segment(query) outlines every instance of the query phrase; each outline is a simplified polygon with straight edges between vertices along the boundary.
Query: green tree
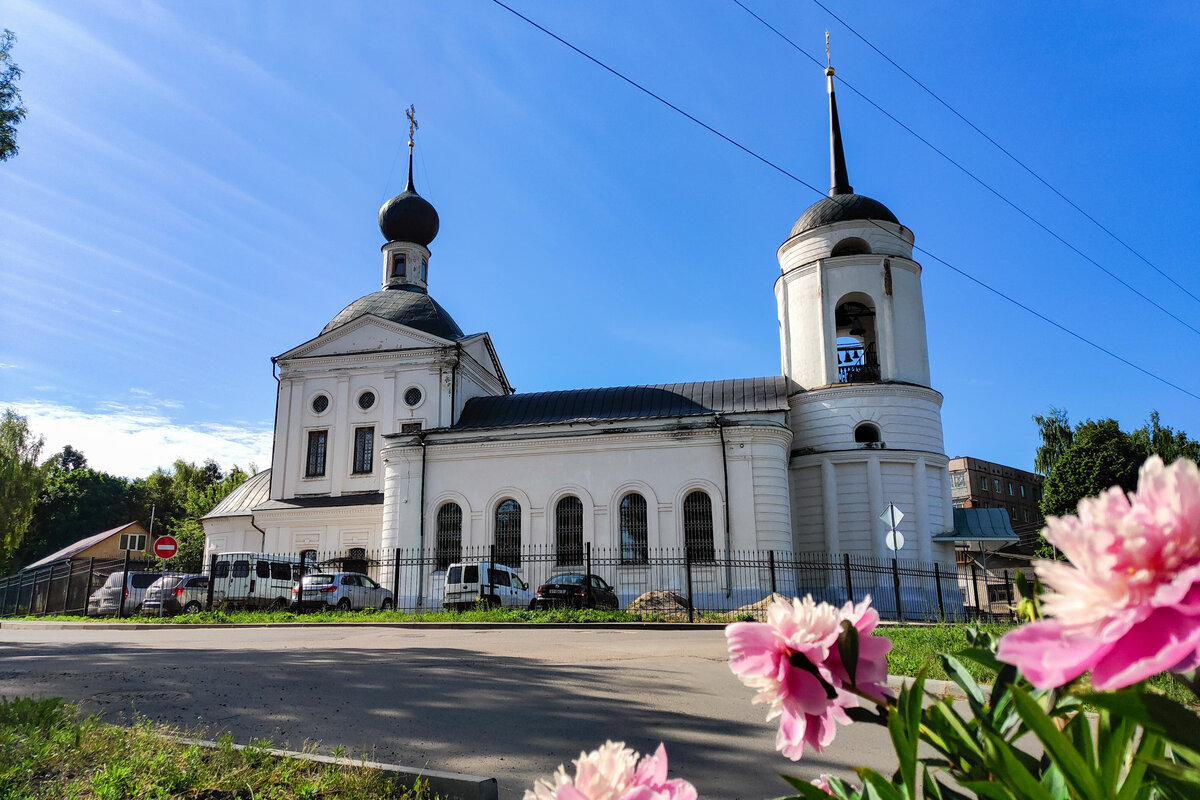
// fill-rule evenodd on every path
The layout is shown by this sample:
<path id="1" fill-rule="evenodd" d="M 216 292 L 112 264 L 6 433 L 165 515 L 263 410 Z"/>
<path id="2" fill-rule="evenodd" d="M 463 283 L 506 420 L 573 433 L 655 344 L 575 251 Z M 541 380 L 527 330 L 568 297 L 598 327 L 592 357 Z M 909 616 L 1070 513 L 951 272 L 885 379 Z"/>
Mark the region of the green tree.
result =
<path id="1" fill-rule="evenodd" d="M 228 476 L 203 488 L 196 486 L 189 487 L 183 506 L 183 515 L 173 523 L 170 530 L 178 544 L 178 553 L 164 563 L 169 569 L 187 572 L 201 571 L 205 541 L 205 535 L 200 518 L 211 511 L 218 503 L 249 478 L 248 474 L 235 465 Z"/>
<path id="2" fill-rule="evenodd" d="M 1181 458 L 1185 458 L 1200 463 L 1200 442 L 1191 439 L 1182 431 L 1174 431 L 1171 427 L 1161 426 L 1158 411 L 1153 411 L 1147 424 L 1131 434 L 1135 442 L 1147 455 L 1158 455 L 1167 465 Z"/>
<path id="3" fill-rule="evenodd" d="M 1128 492 L 1136 488 L 1138 471 L 1148 454 L 1136 437 L 1121 431 L 1117 422 L 1111 418 L 1098 421 L 1089 420 L 1079 424 L 1073 432 L 1071 443 L 1057 460 L 1045 483 L 1041 509 L 1044 516 L 1059 516 L 1075 513 L 1080 499 L 1096 495 L 1113 486 L 1119 486 Z"/>
<path id="4" fill-rule="evenodd" d="M 29 429 L 27 420 L 10 408 L 5 410 L 0 425 L 0 572 L 6 571 L 27 533 L 44 475 L 38 465 L 38 458 L 44 442 L 41 437 L 34 438 Z"/>
<path id="5" fill-rule="evenodd" d="M 6 28 L 0 41 L 0 161 L 4 161 L 17 154 L 19 148 L 16 142 L 16 125 L 26 117 L 26 109 L 21 103 L 21 97 L 15 83 L 23 74 L 16 63 L 12 61 L 11 50 L 16 41 L 16 35 Z"/>
<path id="6" fill-rule="evenodd" d="M 76 464 L 87 464 L 82 454 L 68 447 L 43 464 L 44 479 L 38 497 L 28 535 L 20 551 L 21 562 L 29 563 L 86 537 L 131 521 L 132 510 L 129 483 L 123 478 Z"/>
<path id="7" fill-rule="evenodd" d="M 1065 409 L 1051 408 L 1046 416 L 1036 415 L 1032 418 L 1038 426 L 1042 441 L 1035 455 L 1034 464 L 1034 472 L 1046 476 L 1051 475 L 1058 461 L 1072 444 L 1073 432 Z"/>

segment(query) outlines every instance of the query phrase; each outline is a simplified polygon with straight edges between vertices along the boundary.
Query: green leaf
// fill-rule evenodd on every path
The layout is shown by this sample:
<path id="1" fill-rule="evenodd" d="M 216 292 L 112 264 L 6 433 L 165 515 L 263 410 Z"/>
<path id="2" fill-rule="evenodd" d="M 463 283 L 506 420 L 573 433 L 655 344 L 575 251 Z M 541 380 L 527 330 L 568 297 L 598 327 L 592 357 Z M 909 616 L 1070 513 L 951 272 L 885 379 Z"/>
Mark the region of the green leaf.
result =
<path id="1" fill-rule="evenodd" d="M 856 677 L 859 660 L 859 633 L 856 627 L 848 620 L 842 620 L 842 631 L 837 640 L 837 646 L 842 663 L 847 672 L 851 686 L 856 685 Z"/>
<path id="2" fill-rule="evenodd" d="M 978 796 L 995 800 L 1014 800 L 1015 797 L 1012 792 L 1002 785 L 992 781 L 964 781 L 962 784 L 963 787 L 972 791 Z"/>
<path id="3" fill-rule="evenodd" d="M 1012 689 L 1013 700 L 1018 714 L 1044 747 L 1047 754 L 1062 772 L 1074 795 L 1085 798 L 1099 798 L 1108 794 L 1102 791 L 1097 776 L 1065 734 L 1056 727 L 1053 721 L 1027 691 L 1015 685 Z"/>
<path id="4" fill-rule="evenodd" d="M 856 768 L 855 771 L 863 782 L 863 798 L 877 798 L 881 800 L 905 800 L 905 795 L 896 787 L 877 772 L 864 768 Z"/>
<path id="5" fill-rule="evenodd" d="M 984 764 L 997 780 L 1019 792 L 1019 796 L 1031 800 L 1054 800 L 1052 793 L 1038 781 L 1038 777 L 1033 774 L 1017 755 L 1012 745 L 991 731 L 985 731 L 992 746 L 992 753 L 999 758 L 1000 764 Z"/>
<path id="6" fill-rule="evenodd" d="M 998 673 L 1007 665 L 1003 662 L 1000 662 L 996 657 L 994 651 L 985 648 L 977 647 L 970 647 L 957 651 L 954 655 L 974 662 L 988 669 Z"/>
<path id="7" fill-rule="evenodd" d="M 957 658 L 949 654 L 941 654 L 941 660 L 945 671 L 952 681 L 966 692 L 968 698 L 971 702 L 971 705 L 977 716 L 981 715 L 985 700 L 984 696 L 978 684 Z"/>
<path id="8" fill-rule="evenodd" d="M 1142 690 L 1129 689 L 1124 691 L 1088 694 L 1083 697 L 1085 701 L 1135 721 L 1147 730 L 1157 733 L 1170 742 L 1179 744 L 1194 751 L 1200 751 L 1200 718 L 1193 712 L 1167 697 Z"/>
<path id="9" fill-rule="evenodd" d="M 778 798 L 777 800 L 829 800 L 829 795 L 825 792 L 809 782 L 786 775 L 781 775 L 782 778 L 790 784 L 797 790 L 797 794 L 785 797 Z"/>

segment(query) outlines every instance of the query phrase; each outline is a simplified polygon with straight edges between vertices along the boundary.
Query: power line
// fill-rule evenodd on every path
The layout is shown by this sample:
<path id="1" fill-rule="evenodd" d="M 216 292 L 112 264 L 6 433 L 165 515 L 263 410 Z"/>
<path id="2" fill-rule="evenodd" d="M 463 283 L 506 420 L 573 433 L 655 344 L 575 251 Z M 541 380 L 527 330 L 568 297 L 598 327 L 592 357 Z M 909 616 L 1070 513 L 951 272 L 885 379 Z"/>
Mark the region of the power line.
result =
<path id="1" fill-rule="evenodd" d="M 492 2 L 575 52 L 636 89 L 661 103 L 760 162 L 821 196 L 828 196 L 824 192 L 772 161 L 709 125 L 539 24 L 499 0 Z M 926 249 L 914 246 L 914 249 L 985 289 L 1100 352 L 1196 400 L 1200 400 L 1200 396 L 1120 356 L 1097 343 L 1079 334 L 939 257 Z M 899 237 L 873 220 L 865 220 L 893 237 Z"/>
<path id="2" fill-rule="evenodd" d="M 1199 335 L 1200 330 L 1163 306 L 1082 251 L 968 169 L 878 104 L 843 78 L 840 83 L 876 109 L 995 196 L 1059 242 L 1129 290 L 1165 314 Z M 793 48 L 824 69 L 823 63 L 738 0 L 732 1 L 740 7 Z"/>
<path id="3" fill-rule="evenodd" d="M 1007 149 L 968 119 L 932 90 L 888 56 L 819 0 L 812 1 L 898 70 L 1001 152 L 1110 237 L 1194 300 L 1200 303 L 1200 297 L 1190 291 L 1078 205 Z"/>

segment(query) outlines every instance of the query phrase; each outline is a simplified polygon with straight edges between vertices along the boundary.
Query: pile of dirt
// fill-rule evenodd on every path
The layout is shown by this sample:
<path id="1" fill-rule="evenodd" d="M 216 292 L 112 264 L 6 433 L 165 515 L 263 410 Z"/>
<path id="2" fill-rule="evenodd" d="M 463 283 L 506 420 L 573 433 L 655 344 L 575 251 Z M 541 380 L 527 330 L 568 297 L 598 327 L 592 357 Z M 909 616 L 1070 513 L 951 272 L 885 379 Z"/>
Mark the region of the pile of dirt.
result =
<path id="1" fill-rule="evenodd" d="M 686 614 L 689 605 L 687 599 L 674 592 L 666 590 L 656 590 L 642 594 L 630 603 L 627 610 L 634 613 L 651 614 L 659 614 L 667 616 Z"/>
<path id="2" fill-rule="evenodd" d="M 761 620 L 766 618 L 766 608 L 776 599 L 780 599 L 790 603 L 791 599 L 778 593 L 774 593 L 769 595 L 756 603 L 744 605 L 738 608 L 736 613 L 741 614 L 751 614 L 757 619 Z"/>

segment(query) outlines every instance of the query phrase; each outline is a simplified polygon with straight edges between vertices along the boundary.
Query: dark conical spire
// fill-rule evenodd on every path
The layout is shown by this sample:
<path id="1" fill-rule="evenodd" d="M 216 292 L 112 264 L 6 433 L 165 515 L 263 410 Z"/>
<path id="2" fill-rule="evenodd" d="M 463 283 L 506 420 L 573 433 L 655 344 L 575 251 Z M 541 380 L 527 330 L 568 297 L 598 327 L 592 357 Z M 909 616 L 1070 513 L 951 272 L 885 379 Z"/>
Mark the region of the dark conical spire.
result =
<path id="1" fill-rule="evenodd" d="M 408 147 L 409 151 L 408 158 L 408 173 L 405 192 L 410 192 L 415 194 L 415 187 L 413 181 L 413 157 L 414 141 L 410 132 L 410 138 L 408 142 Z"/>
<path id="2" fill-rule="evenodd" d="M 837 110 L 833 79 L 834 73 L 832 66 L 827 66 L 826 72 L 829 98 L 830 129 L 831 177 L 831 187 L 829 191 L 829 196 L 833 196 L 853 193 L 853 189 L 849 184 Z M 828 34 L 827 36 L 827 54 L 828 52 Z"/>

